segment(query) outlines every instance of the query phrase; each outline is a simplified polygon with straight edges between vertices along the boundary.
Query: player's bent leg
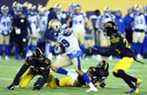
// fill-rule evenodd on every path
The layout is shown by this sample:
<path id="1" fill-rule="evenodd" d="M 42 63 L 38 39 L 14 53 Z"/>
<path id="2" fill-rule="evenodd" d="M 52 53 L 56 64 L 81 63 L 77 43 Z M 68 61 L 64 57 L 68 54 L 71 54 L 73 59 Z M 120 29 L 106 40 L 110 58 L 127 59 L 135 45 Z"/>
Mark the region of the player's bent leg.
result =
<path id="1" fill-rule="evenodd" d="M 66 76 L 64 77 L 63 77 L 59 79 L 59 83 L 60 87 L 69 87 L 73 86 L 75 80 L 70 76 Z"/>
<path id="2" fill-rule="evenodd" d="M 59 79 L 55 78 L 53 74 L 50 74 L 49 77 L 48 84 L 47 82 L 47 87 L 51 88 L 55 88 L 59 87 Z"/>
<path id="3" fill-rule="evenodd" d="M 91 81 L 87 73 L 84 73 L 82 76 L 83 81 L 90 87 L 86 92 L 97 92 L 97 89 Z"/>
<path id="4" fill-rule="evenodd" d="M 58 58 L 57 59 L 54 64 L 51 65 L 52 69 L 56 72 L 60 74 L 67 75 L 68 73 L 69 72 L 62 67 L 66 67 L 69 66 L 73 64 L 72 62 L 67 55 L 63 55 Z"/>
<path id="5" fill-rule="evenodd" d="M 58 56 L 55 62 L 55 63 L 52 64 L 52 66 L 57 68 L 61 67 L 65 67 L 69 66 L 73 64 L 70 60 L 68 56 L 64 54 L 65 55 Z"/>
<path id="6" fill-rule="evenodd" d="M 41 75 L 34 84 L 33 89 L 34 90 L 40 90 L 47 82 L 48 84 L 49 74 L 50 73 L 49 69 L 43 71 L 38 75 Z"/>
<path id="7" fill-rule="evenodd" d="M 113 75 L 116 77 L 123 79 L 125 82 L 126 83 L 128 84 L 130 88 L 136 89 L 136 88 L 132 81 L 132 80 L 136 79 L 133 77 L 133 78 L 127 74 L 122 70 L 118 70 L 117 72 L 113 72 Z"/>
<path id="8" fill-rule="evenodd" d="M 26 88 L 27 87 L 34 76 L 33 74 L 32 76 L 31 72 L 30 74 L 28 70 L 23 76 L 20 81 L 19 87 L 20 86 L 22 88 Z"/>
<path id="9" fill-rule="evenodd" d="M 134 59 L 132 58 L 125 57 L 117 63 L 113 69 L 113 73 L 115 77 L 118 77 L 124 80 L 125 82 L 125 84 L 126 82 L 131 89 L 126 93 L 132 93 L 136 92 L 137 88 L 137 81 L 138 79 L 134 77 L 129 75 L 126 73 L 131 66 L 133 65 L 134 61 Z"/>
<path id="10" fill-rule="evenodd" d="M 46 82 L 46 81 L 43 77 L 39 77 L 36 82 L 35 82 L 33 86 L 33 90 L 39 90 L 43 87 Z"/>
<path id="11" fill-rule="evenodd" d="M 130 87 L 129 91 L 125 93 L 138 93 L 139 90 L 139 87 L 137 87 L 137 81 L 138 79 L 132 76 L 128 75 L 125 71 L 122 70 L 118 70 L 117 72 L 113 72 L 113 74 L 116 77 L 123 79 L 126 84 Z M 140 82 L 139 82 L 140 83 Z M 139 85 L 140 85 L 140 84 Z"/>

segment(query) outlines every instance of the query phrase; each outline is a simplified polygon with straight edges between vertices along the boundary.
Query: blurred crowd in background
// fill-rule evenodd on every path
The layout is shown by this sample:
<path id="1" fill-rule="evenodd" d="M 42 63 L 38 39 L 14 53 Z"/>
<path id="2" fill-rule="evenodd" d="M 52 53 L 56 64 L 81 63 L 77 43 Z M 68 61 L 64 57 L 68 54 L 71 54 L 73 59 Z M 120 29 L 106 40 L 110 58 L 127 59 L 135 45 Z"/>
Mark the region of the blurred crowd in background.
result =
<path id="1" fill-rule="evenodd" d="M 24 58 L 39 45 L 40 45 L 44 48 L 44 52 L 47 53 L 48 51 L 48 42 L 46 41 L 45 32 L 51 32 L 47 30 L 51 27 L 58 28 L 58 25 L 52 25 L 51 22 L 54 19 L 58 19 L 61 23 L 61 27 L 66 25 L 67 26 L 71 28 L 73 32 L 76 32 L 75 35 L 79 41 L 81 48 L 86 47 L 86 48 L 91 47 L 95 45 L 102 47 L 109 47 L 110 44 L 109 39 L 105 33 L 104 24 L 110 21 L 111 21 L 115 22 L 116 26 L 116 27 L 121 34 L 123 36 L 124 36 L 130 45 L 130 47 L 136 54 L 137 58 L 142 59 L 143 57 L 147 57 L 147 39 L 146 35 L 147 31 L 147 6 L 145 6 L 135 5 L 127 10 L 127 14 L 123 15 L 121 11 L 122 10 L 113 10 L 112 11 L 111 6 L 106 6 L 102 12 L 98 9 L 94 11 L 90 11 L 84 12 L 82 11 L 82 7 L 81 5 L 77 3 L 73 3 L 65 10 L 62 9 L 62 5 L 58 4 L 54 5 L 53 7 L 48 9 L 46 6 L 40 5 L 34 5 L 28 2 L 21 3 L 17 2 L 14 2 L 12 6 L 1 5 L 0 10 L 0 61 L 3 55 L 4 55 L 6 60 L 9 60 L 9 57 L 14 55 L 16 59 L 20 60 Z"/>

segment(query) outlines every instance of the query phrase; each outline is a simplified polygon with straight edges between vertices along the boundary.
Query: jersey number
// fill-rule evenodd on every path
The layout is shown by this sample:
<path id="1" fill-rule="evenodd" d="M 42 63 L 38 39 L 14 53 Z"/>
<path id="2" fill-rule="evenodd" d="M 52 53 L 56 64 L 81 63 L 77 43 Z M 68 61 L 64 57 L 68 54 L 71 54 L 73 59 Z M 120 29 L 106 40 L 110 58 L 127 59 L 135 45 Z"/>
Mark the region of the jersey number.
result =
<path id="1" fill-rule="evenodd" d="M 66 48 L 70 46 L 69 42 L 64 39 L 61 41 L 64 46 L 65 48 L 66 46 Z"/>

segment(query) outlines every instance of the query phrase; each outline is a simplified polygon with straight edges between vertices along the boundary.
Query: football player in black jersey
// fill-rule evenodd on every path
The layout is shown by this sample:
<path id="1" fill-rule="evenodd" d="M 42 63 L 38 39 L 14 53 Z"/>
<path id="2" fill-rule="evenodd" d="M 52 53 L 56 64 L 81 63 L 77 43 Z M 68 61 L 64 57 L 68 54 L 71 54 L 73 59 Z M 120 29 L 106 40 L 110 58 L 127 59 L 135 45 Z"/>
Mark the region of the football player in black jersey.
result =
<path id="1" fill-rule="evenodd" d="M 118 55 L 121 59 L 122 60 L 118 61 L 114 67 L 112 73 L 113 71 L 114 76 L 120 78 L 124 80 L 126 84 L 130 87 L 129 91 L 126 93 L 139 93 L 139 87 L 141 83 L 141 80 L 140 79 L 135 77 L 128 74 L 127 71 L 131 68 L 134 63 L 134 61 L 136 61 L 140 63 L 143 63 L 141 62 L 137 60 L 136 60 L 134 52 L 131 50 L 129 45 L 125 39 L 118 31 L 116 27 L 115 23 L 110 21 L 111 22 L 107 22 L 104 26 L 105 31 L 104 29 L 105 33 L 106 31 L 107 36 L 109 36 L 111 44 L 111 46 L 107 48 L 94 47 L 89 49 L 87 49 L 86 53 L 89 55 L 97 54 L 101 54 L 103 56 L 107 56 L 114 55 L 118 57 Z"/>
<path id="2" fill-rule="evenodd" d="M 48 76 L 50 72 L 50 64 L 51 64 L 50 60 L 43 56 L 43 53 L 42 52 L 38 47 L 35 52 L 34 52 L 32 56 L 28 57 L 27 57 L 25 62 L 21 67 L 20 69 L 17 73 L 13 81 L 10 86 L 6 87 L 10 90 L 12 90 L 17 86 L 21 86 L 19 87 L 23 88 L 27 87 L 30 82 L 36 75 L 40 75 L 40 76 L 35 83 L 33 87 L 33 90 L 40 90 L 48 80 Z"/>

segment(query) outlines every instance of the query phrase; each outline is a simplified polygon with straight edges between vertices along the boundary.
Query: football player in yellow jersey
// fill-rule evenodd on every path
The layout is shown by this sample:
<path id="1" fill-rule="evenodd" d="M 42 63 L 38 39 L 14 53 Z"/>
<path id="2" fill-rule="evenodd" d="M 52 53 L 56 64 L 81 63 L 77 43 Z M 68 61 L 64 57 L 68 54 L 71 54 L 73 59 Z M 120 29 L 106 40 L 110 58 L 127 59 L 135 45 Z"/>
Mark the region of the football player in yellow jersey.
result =
<path id="1" fill-rule="evenodd" d="M 117 62 L 113 69 L 113 75 L 116 77 L 123 79 L 126 84 L 130 87 L 130 90 L 126 93 L 139 93 L 139 88 L 141 81 L 140 79 L 135 77 L 128 74 L 127 71 L 131 68 L 134 63 L 134 61 L 140 62 L 137 60 L 136 60 L 135 56 L 131 49 L 130 49 L 128 44 L 126 40 L 125 39 L 122 35 L 118 33 L 116 26 L 114 22 L 109 22 L 104 25 L 106 33 L 108 34 L 106 35 L 110 37 L 111 46 L 108 48 L 102 49 L 98 47 L 95 47 L 88 50 L 88 54 L 100 54 L 104 56 L 108 56 L 113 55 L 119 56 L 121 59 L 121 60 Z M 140 63 L 142 63 L 141 61 Z"/>
<path id="2" fill-rule="evenodd" d="M 86 86 L 85 80 L 84 76 L 85 78 L 86 73 L 84 73 L 81 71 L 77 71 L 77 73 L 73 73 L 69 76 L 59 77 L 61 78 L 56 78 L 52 75 L 50 73 L 49 82 L 47 86 L 50 88 L 63 87 L 81 87 Z M 92 80 L 92 83 L 96 86 L 101 86 L 99 87 L 104 88 L 106 84 L 105 85 L 105 80 L 108 76 L 109 74 L 108 67 L 109 69 L 109 64 L 104 61 L 101 62 L 96 66 L 89 67 L 88 71 L 87 69 L 87 73 L 89 76 L 91 82 Z"/>
<path id="3" fill-rule="evenodd" d="M 40 90 L 45 84 L 45 82 L 46 84 L 48 80 L 48 76 L 50 72 L 50 67 L 51 61 L 45 57 L 44 57 L 42 52 L 38 47 L 35 52 L 34 52 L 32 56 L 28 57 L 27 58 L 25 62 L 21 67 L 20 69 L 17 73 L 13 81 L 10 86 L 7 87 L 7 89 L 11 90 L 15 90 L 13 89 L 17 86 L 21 86 L 19 87 L 23 88 L 27 87 L 30 82 L 36 75 L 40 75 L 40 76 L 35 83 L 33 87 L 33 90 Z"/>

